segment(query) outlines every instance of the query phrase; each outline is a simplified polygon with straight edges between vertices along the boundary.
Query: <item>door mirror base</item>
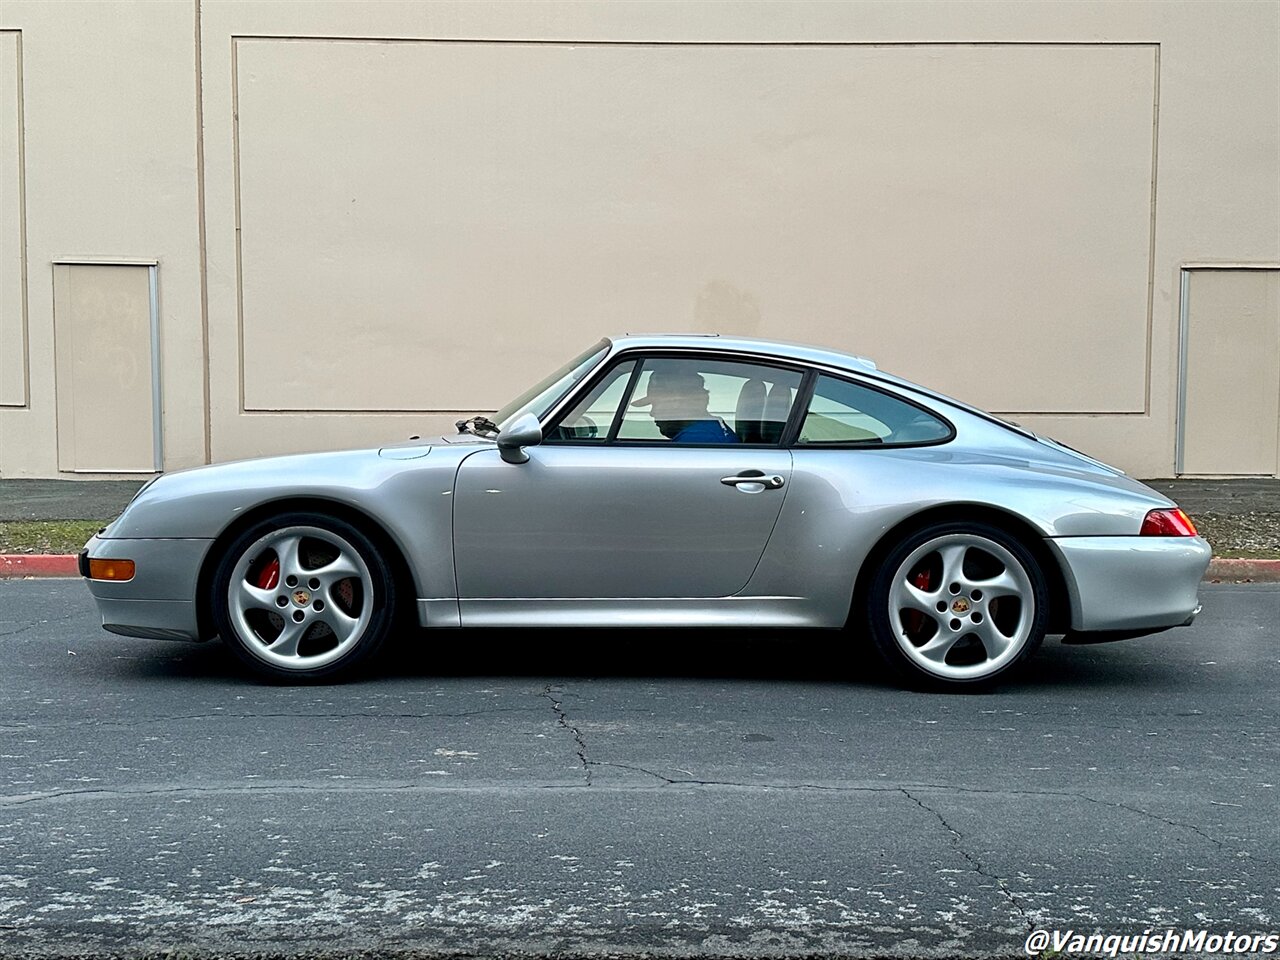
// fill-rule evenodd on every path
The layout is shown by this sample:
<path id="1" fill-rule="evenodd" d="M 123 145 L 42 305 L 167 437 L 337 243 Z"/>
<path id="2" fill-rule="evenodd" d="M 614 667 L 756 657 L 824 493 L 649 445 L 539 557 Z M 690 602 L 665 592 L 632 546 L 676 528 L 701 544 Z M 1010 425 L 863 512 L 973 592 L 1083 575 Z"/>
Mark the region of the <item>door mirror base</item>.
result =
<path id="1" fill-rule="evenodd" d="M 505 462 L 515 464 L 523 463 L 529 461 L 529 455 L 523 448 L 540 444 L 543 438 L 541 426 L 536 416 L 531 413 L 524 413 L 512 421 L 502 426 L 496 440 L 500 455 Z"/>

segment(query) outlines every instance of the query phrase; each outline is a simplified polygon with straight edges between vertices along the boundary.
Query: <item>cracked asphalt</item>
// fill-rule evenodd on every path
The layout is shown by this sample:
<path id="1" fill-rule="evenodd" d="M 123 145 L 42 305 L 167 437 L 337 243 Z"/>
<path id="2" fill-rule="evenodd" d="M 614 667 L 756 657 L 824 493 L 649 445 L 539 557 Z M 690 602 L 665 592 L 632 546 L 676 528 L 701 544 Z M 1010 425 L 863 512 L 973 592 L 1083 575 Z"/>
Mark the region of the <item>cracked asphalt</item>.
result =
<path id="1" fill-rule="evenodd" d="M 992 695 L 929 696 L 897 690 L 851 640 L 838 635 L 609 632 L 416 633 L 404 636 L 377 674 L 347 685 L 303 688 L 266 685 L 245 677 L 222 648 L 127 639 L 103 633 L 79 581 L 0 581 L 0 956 L 142 955 L 171 949 L 180 956 L 499 955 L 682 956 L 1011 956 L 1032 927 L 1127 933 L 1173 928 L 1273 932 L 1280 926 L 1280 696 L 1280 585 L 1205 585 L 1203 614 L 1194 627 L 1119 644 L 1071 648 L 1049 640 L 1028 673 Z"/>

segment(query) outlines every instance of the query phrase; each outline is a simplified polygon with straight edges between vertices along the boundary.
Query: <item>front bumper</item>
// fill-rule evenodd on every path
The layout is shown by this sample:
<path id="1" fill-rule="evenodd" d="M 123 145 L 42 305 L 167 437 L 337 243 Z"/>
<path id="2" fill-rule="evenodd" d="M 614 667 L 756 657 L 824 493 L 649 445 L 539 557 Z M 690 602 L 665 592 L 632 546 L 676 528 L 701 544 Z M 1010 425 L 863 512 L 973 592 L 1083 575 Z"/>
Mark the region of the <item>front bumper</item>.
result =
<path id="1" fill-rule="evenodd" d="M 1052 538 L 1046 541 L 1059 558 L 1070 597 L 1072 630 L 1078 632 L 1113 631 L 1152 631 L 1189 624 L 1199 610 L 1198 587 L 1211 559 L 1211 546 L 1200 537 L 1105 536 Z"/>
<path id="2" fill-rule="evenodd" d="M 117 634 L 157 639 L 201 640 L 196 600 L 200 570 L 212 540 L 182 539 L 106 539 L 96 536 L 90 539 L 80 557 L 81 574 L 87 573 L 88 559 L 131 559 L 137 564 L 133 579 L 123 582 L 85 579 L 98 607 L 104 629 Z"/>

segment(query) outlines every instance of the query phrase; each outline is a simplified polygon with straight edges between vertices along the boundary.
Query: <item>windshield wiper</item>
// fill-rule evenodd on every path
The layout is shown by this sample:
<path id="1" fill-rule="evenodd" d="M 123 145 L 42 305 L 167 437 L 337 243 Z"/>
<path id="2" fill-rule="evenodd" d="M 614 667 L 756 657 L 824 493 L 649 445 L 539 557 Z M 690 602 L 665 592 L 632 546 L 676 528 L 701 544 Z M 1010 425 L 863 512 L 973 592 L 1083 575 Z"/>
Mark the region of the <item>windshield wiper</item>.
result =
<path id="1" fill-rule="evenodd" d="M 469 418 L 458 420 L 455 425 L 460 433 L 470 433 L 482 437 L 495 436 L 499 433 L 498 426 L 486 416 L 478 415 Z"/>

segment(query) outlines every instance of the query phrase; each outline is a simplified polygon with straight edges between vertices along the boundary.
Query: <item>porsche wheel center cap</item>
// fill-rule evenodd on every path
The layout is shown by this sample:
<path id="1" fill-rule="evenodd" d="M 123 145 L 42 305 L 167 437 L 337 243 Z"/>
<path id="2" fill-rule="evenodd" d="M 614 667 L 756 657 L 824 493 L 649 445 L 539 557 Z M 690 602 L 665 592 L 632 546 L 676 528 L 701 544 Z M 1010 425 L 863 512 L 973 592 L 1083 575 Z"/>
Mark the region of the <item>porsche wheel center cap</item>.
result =
<path id="1" fill-rule="evenodd" d="M 296 590 L 293 594 L 293 601 L 300 607 L 306 606 L 311 601 L 311 596 L 309 592 L 305 590 Z"/>
<path id="2" fill-rule="evenodd" d="M 970 608 L 970 602 L 966 598 L 960 597 L 955 600 L 952 605 L 952 611 L 957 614 L 965 614 Z"/>

